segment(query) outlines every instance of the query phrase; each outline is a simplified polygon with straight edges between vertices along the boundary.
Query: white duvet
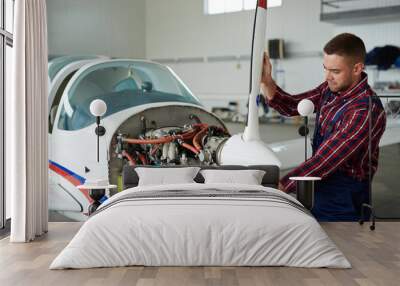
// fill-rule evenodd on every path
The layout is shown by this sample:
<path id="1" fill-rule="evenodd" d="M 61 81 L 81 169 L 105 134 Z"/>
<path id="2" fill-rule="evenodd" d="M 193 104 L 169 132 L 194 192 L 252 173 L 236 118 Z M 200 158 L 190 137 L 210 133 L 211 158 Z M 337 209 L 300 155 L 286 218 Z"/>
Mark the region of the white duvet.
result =
<path id="1" fill-rule="evenodd" d="M 296 200 L 290 196 L 275 189 L 260 186 L 231 184 L 194 184 L 137 187 L 126 190 L 114 196 L 102 205 L 103 210 L 88 219 L 68 245 L 51 264 L 50 269 L 104 267 L 136 265 L 155 266 L 245 266 L 281 266 L 351 268 L 350 264 L 313 217 L 300 209 L 289 204 L 260 198 L 232 197 L 202 197 L 146 198 L 116 202 L 120 198 L 134 192 L 182 190 L 205 192 L 210 189 L 219 191 L 260 190 L 299 204 Z"/>

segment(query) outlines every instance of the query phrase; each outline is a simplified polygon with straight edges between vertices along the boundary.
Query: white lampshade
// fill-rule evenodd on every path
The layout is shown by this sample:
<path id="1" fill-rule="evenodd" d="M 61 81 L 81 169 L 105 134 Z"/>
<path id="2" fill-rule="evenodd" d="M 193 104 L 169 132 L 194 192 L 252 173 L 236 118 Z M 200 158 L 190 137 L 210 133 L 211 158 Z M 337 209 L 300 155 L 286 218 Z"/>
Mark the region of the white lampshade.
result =
<path id="1" fill-rule="evenodd" d="M 304 99 L 300 101 L 297 107 L 297 109 L 300 115 L 303 116 L 307 116 L 311 115 L 314 111 L 314 105 L 312 101 L 308 99 Z"/>
<path id="2" fill-rule="evenodd" d="M 107 109 L 107 105 L 106 104 L 103 100 L 99 99 L 96 99 L 92 101 L 90 105 L 90 111 L 93 116 L 102 116 L 106 113 Z"/>

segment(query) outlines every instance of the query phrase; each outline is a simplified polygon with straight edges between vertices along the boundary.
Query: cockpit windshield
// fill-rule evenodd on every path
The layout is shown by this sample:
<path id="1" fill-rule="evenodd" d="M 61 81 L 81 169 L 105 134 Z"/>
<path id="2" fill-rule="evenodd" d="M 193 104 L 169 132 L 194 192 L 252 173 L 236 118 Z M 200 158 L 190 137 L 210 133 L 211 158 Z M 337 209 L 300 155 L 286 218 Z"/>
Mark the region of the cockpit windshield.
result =
<path id="1" fill-rule="evenodd" d="M 91 102 L 95 99 L 102 99 L 107 105 L 107 111 L 103 118 L 131 107 L 152 103 L 167 102 L 178 102 L 194 104 L 201 106 L 198 100 L 170 69 L 155 63 L 131 60 L 133 61 L 111 61 L 95 65 L 88 68 L 76 78 L 66 97 L 62 100 L 62 107 L 58 124 L 58 128 L 65 130 L 76 130 L 86 127 L 95 122 L 95 118 L 90 112 L 89 107 Z"/>
<path id="2" fill-rule="evenodd" d="M 59 71 L 69 64 L 75 62 L 85 60 L 95 59 L 99 57 L 97 56 L 65 56 L 51 57 L 50 55 L 49 60 L 49 68 L 48 72 L 50 80 L 52 81 Z"/>

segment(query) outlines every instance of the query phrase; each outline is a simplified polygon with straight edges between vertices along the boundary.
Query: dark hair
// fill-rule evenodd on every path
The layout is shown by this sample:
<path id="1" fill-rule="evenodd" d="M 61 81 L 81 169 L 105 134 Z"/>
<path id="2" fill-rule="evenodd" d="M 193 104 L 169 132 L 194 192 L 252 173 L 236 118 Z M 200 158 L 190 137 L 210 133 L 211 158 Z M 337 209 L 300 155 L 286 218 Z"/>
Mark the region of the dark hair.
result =
<path id="1" fill-rule="evenodd" d="M 324 48 L 324 52 L 329 55 L 336 54 L 336 55 L 345 56 L 350 58 L 357 62 L 365 63 L 366 49 L 364 43 L 360 38 L 352 34 L 348 33 L 343 33 L 338 35 L 333 38 L 326 44 Z"/>

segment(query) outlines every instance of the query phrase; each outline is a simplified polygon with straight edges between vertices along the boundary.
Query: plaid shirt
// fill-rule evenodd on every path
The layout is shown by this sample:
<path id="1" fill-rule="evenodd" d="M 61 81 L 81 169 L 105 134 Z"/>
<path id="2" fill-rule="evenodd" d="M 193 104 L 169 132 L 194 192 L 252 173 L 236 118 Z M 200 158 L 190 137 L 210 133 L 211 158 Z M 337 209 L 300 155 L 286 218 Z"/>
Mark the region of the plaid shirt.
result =
<path id="1" fill-rule="evenodd" d="M 369 108 L 368 97 L 375 94 L 367 82 L 367 75 L 363 72 L 361 81 L 353 88 L 344 92 L 334 93 L 323 102 L 324 95 L 330 90 L 326 81 L 311 91 L 296 95 L 289 95 L 278 87 L 274 98 L 268 102 L 269 105 L 285 116 L 293 116 L 298 115 L 297 104 L 303 99 L 307 98 L 314 103 L 316 111 L 320 111 L 319 120 L 320 134 L 322 135 L 326 133 L 336 113 L 342 109 L 344 111 L 335 124 L 330 134 L 314 152 L 313 156 L 282 178 L 281 183 L 285 191 L 289 192 L 294 191 L 295 183 L 288 178 L 292 176 L 315 176 L 325 178 L 337 170 L 360 181 L 368 180 L 369 174 L 368 144 L 369 126 Z M 386 114 L 381 105 L 372 101 L 372 138 L 371 142 L 372 164 L 372 175 L 377 171 L 379 150 L 378 144 L 386 125 Z"/>

